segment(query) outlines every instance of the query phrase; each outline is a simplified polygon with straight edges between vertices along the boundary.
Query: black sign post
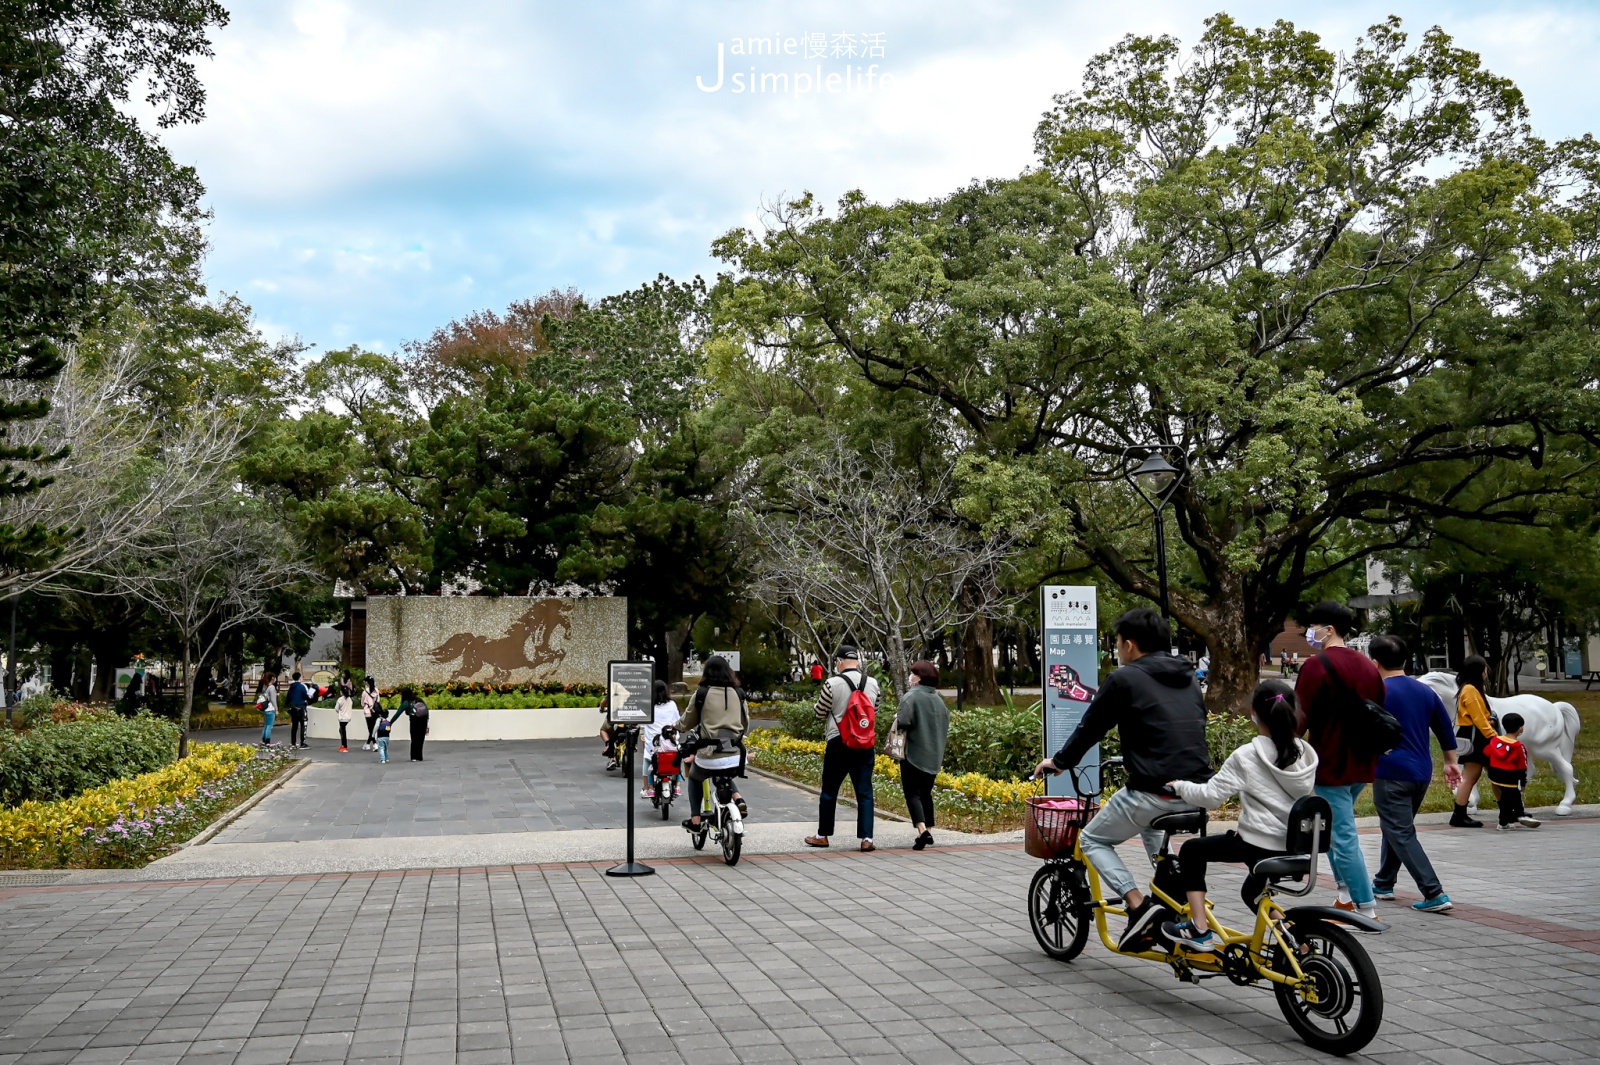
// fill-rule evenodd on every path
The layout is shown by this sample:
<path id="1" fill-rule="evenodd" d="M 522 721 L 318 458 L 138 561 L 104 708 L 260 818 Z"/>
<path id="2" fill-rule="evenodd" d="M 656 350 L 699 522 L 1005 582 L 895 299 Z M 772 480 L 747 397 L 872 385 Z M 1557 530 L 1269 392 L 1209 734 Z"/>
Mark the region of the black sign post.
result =
<path id="1" fill-rule="evenodd" d="M 613 727 L 622 726 L 626 731 L 625 779 L 627 788 L 626 862 L 606 870 L 608 876 L 628 877 L 654 875 L 653 867 L 635 861 L 634 851 L 635 835 L 633 770 L 640 725 L 652 722 L 654 715 L 654 662 L 611 661 L 608 665 L 608 696 L 609 720 Z"/>

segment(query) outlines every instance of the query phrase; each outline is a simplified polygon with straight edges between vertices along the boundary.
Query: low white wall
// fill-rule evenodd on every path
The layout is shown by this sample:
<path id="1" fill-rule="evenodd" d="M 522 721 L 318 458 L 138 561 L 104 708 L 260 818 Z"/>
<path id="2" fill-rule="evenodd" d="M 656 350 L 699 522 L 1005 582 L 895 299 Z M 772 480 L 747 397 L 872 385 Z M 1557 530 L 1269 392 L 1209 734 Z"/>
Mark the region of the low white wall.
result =
<path id="1" fill-rule="evenodd" d="M 576 708 L 505 709 L 431 709 L 428 742 L 574 738 L 595 737 L 604 719 L 596 706 Z M 334 709 L 313 707 L 310 711 L 309 732 L 312 738 L 337 740 L 339 734 L 337 716 Z M 364 742 L 366 735 L 365 719 L 358 710 L 352 715 L 349 730 L 351 743 Z M 409 738 L 409 719 L 396 722 L 394 736 L 397 740 Z M 280 710 L 277 728 L 287 728 L 287 712 Z"/>

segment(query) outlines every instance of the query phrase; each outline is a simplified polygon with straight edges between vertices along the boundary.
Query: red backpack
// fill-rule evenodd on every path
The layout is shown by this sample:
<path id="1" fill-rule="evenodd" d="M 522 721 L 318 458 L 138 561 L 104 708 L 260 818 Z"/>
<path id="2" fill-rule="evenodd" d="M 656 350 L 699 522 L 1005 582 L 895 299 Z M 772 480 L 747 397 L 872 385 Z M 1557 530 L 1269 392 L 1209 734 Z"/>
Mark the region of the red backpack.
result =
<path id="1" fill-rule="evenodd" d="M 845 706 L 838 719 L 838 727 L 841 740 L 846 747 L 861 750 L 872 750 L 876 747 L 875 706 L 864 690 L 867 678 L 863 673 L 860 687 L 852 684 L 847 676 L 840 673 L 839 677 L 845 681 L 851 693 Z"/>

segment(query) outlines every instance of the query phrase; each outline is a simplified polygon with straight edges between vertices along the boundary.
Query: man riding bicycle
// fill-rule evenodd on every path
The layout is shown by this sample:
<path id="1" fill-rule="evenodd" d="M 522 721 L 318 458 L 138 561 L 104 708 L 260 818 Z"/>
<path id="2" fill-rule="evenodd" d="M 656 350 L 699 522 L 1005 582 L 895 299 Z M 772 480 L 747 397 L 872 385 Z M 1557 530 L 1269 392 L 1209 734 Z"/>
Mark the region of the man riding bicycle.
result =
<path id="1" fill-rule="evenodd" d="M 1114 623 L 1120 667 L 1107 678 L 1076 729 L 1059 752 L 1039 764 L 1034 775 L 1057 774 L 1071 768 L 1114 727 L 1118 729 L 1128 784 L 1110 797 L 1079 837 L 1083 855 L 1127 905 L 1128 925 L 1117 945 L 1124 952 L 1139 945 L 1159 926 L 1162 908 L 1142 893 L 1114 848 L 1139 834 L 1153 860 L 1159 851 L 1164 834 L 1149 827 L 1161 815 L 1199 809 L 1179 799 L 1166 785 L 1171 780 L 1208 780 L 1212 772 L 1205 735 L 1206 706 L 1192 667 L 1186 659 L 1170 654 L 1171 634 L 1167 622 L 1153 609 L 1138 608 L 1121 615 Z"/>
<path id="2" fill-rule="evenodd" d="M 706 661 L 700 685 L 678 724 L 685 741 L 681 749 L 686 751 L 684 776 L 686 792 L 691 804 L 692 816 L 682 823 L 692 833 L 699 830 L 705 782 L 715 776 L 742 774 L 744 738 L 749 726 L 748 702 L 726 660 L 718 655 Z M 741 817 L 748 816 L 748 810 L 741 795 L 736 790 L 732 797 Z M 690 739 L 690 733 L 698 733 L 698 739 Z"/>

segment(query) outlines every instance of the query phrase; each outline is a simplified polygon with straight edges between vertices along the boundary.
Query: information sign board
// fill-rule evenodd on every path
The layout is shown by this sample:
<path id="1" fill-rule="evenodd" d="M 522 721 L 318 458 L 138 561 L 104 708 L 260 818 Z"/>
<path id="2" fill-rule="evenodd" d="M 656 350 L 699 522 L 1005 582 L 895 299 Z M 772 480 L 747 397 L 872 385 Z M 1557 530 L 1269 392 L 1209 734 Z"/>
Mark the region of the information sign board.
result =
<path id="1" fill-rule="evenodd" d="M 608 663 L 608 718 L 611 723 L 628 725 L 652 723 L 653 719 L 654 662 L 612 661 Z"/>
<path id="2" fill-rule="evenodd" d="M 1041 587 L 1044 755 L 1049 758 L 1065 743 L 1080 722 L 1098 690 L 1099 660 L 1097 613 L 1097 589 L 1092 586 L 1045 586 Z M 1086 789 L 1098 788 L 1099 745 L 1094 746 L 1079 763 L 1080 767 L 1092 768 L 1089 774 L 1080 773 L 1080 780 Z M 1071 776 L 1064 773 L 1048 780 L 1047 793 L 1053 795 L 1073 795 Z"/>
<path id="3" fill-rule="evenodd" d="M 726 660 L 731 670 L 738 674 L 741 668 L 741 653 L 737 650 L 730 651 L 714 651 L 712 657 L 721 657 Z"/>

